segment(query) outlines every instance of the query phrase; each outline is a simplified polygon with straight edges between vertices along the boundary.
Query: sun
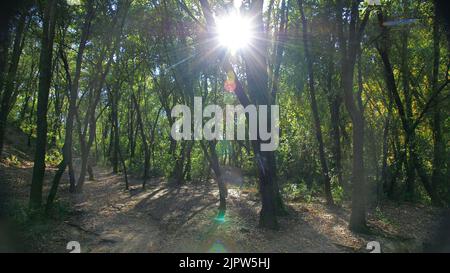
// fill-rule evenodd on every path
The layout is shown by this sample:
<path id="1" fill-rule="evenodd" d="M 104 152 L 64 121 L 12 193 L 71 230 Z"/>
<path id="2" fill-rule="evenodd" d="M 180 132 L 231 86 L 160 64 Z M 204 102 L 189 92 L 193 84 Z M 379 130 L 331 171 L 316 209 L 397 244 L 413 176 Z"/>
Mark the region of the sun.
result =
<path id="1" fill-rule="evenodd" d="M 216 18 L 216 27 L 217 35 L 219 43 L 222 47 L 226 48 L 233 53 L 240 49 L 247 47 L 250 43 L 252 38 L 252 29 L 251 22 L 249 19 L 242 16 L 237 13 L 235 13 L 224 17 Z"/>

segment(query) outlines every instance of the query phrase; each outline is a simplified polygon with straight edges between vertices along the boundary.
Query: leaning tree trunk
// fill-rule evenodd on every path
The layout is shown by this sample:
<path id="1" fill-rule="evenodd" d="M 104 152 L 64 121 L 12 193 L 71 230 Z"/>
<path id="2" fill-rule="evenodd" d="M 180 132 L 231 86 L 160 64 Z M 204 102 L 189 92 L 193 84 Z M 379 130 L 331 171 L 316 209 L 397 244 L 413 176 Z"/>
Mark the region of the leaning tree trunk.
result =
<path id="1" fill-rule="evenodd" d="M 65 140 L 63 148 L 63 159 L 58 166 L 58 170 L 55 175 L 52 184 L 47 200 L 46 206 L 46 210 L 49 211 L 54 201 L 61 178 L 67 166 L 69 166 L 69 192 L 75 192 L 75 176 L 73 168 L 72 155 L 74 121 L 77 110 L 76 102 L 78 94 L 78 87 L 81 74 L 81 69 L 83 54 L 90 30 L 90 26 L 93 15 L 93 1 L 89 0 L 87 3 L 87 10 L 84 24 L 83 24 L 79 47 L 78 49 L 76 63 L 75 74 L 73 82 L 72 82 L 67 58 L 63 51 L 60 52 L 66 74 L 66 77 L 69 84 L 69 108 L 66 122 L 65 135 Z"/>

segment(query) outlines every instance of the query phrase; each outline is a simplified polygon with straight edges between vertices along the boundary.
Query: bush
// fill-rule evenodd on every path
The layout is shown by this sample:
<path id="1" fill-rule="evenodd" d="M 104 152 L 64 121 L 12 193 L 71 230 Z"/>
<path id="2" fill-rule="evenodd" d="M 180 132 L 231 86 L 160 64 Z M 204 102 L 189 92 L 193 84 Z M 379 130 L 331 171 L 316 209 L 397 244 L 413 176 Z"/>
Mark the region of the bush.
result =
<path id="1" fill-rule="evenodd" d="M 308 189 L 306 185 L 307 184 L 302 182 L 300 183 L 286 183 L 283 187 L 283 194 L 285 198 L 293 200 L 304 200 L 308 202 L 311 201 L 311 193 Z"/>
<path id="2" fill-rule="evenodd" d="M 345 195 L 344 190 L 340 185 L 334 184 L 336 185 L 332 185 L 332 193 L 333 199 L 336 204 L 342 204 L 342 203 L 344 200 Z"/>

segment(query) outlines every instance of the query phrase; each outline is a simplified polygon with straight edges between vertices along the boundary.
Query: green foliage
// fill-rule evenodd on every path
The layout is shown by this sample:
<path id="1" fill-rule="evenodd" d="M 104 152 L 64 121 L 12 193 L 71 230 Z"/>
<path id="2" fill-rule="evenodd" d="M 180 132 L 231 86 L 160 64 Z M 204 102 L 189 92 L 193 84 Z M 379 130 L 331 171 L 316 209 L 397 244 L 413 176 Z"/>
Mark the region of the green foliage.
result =
<path id="1" fill-rule="evenodd" d="M 21 162 L 19 160 L 16 155 L 12 154 L 8 156 L 5 160 L 5 161 L 8 165 L 16 167 L 20 167 L 21 166 Z"/>
<path id="2" fill-rule="evenodd" d="M 12 200 L 6 205 L 8 209 L 7 210 L 10 218 L 14 220 L 14 222 L 19 224 L 23 226 L 33 225 L 35 223 L 46 223 L 47 221 L 66 218 L 72 211 L 70 204 L 66 202 L 60 201 L 55 201 L 50 212 L 45 212 L 44 209 L 32 209 L 26 204 L 16 200 Z"/>
<path id="3" fill-rule="evenodd" d="M 336 204 L 342 204 L 342 203 L 344 200 L 345 195 L 343 187 L 342 187 L 339 185 L 333 185 L 332 188 L 332 195 L 334 200 Z"/>
<path id="4" fill-rule="evenodd" d="M 283 194 L 287 199 L 295 201 L 310 202 L 312 199 L 311 191 L 309 190 L 304 182 L 299 182 L 301 183 L 286 183 L 283 188 Z"/>
<path id="5" fill-rule="evenodd" d="M 56 149 L 52 149 L 46 153 L 46 155 L 45 159 L 46 165 L 50 166 L 54 166 L 58 165 L 61 160 L 62 160 L 62 156 L 61 152 Z"/>

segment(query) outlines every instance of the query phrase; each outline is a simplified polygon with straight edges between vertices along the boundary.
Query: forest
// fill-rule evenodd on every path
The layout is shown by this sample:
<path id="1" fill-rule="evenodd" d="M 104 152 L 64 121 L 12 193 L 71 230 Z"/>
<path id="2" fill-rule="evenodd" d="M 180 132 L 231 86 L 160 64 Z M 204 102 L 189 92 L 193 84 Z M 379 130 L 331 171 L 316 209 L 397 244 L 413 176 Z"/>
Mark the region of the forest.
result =
<path id="1" fill-rule="evenodd" d="M 81 252 L 368 252 L 368 242 L 376 241 L 382 252 L 450 252 L 450 19 L 448 2 L 437 0 L 63 0 L 16 0 L 2 5 L 0 39 L 0 252 L 69 252 L 69 245 L 81 246 Z M 227 109 L 231 106 L 242 111 L 229 119 Z"/>

